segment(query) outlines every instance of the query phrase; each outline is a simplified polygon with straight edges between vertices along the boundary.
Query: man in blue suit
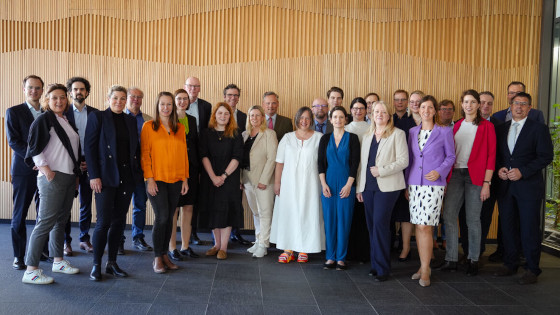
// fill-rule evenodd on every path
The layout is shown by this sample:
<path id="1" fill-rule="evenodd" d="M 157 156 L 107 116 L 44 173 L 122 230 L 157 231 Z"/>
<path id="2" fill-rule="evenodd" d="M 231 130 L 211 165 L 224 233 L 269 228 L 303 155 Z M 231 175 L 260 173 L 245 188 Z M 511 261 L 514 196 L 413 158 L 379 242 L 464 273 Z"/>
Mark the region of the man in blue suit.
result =
<path id="1" fill-rule="evenodd" d="M 513 97 L 517 94 L 521 92 L 525 92 L 526 88 L 524 83 L 517 81 L 512 81 L 507 88 L 507 96 L 509 107 L 508 108 L 495 113 L 493 116 L 500 121 L 505 122 L 512 120 L 512 103 Z M 544 124 L 544 117 L 542 111 L 535 109 L 530 109 L 528 114 L 528 118 L 532 120 L 537 121 Z"/>
<path id="2" fill-rule="evenodd" d="M 92 218 L 91 203 L 92 205 L 92 193 L 87 172 L 87 165 L 85 161 L 84 148 L 84 142 L 87 123 L 87 118 L 90 113 L 98 110 L 86 104 L 85 101 L 90 94 L 91 86 L 89 81 L 82 77 L 72 77 L 67 81 L 66 86 L 72 100 L 72 105 L 68 107 L 64 114 L 69 122 L 73 123 L 78 128 L 78 132 L 80 139 L 81 150 L 80 165 L 81 174 L 79 178 L 80 214 L 79 222 L 80 236 L 80 249 L 90 253 L 93 252 L 93 247 L 90 241 L 89 229 L 90 229 Z M 70 216 L 65 228 L 65 237 L 64 254 L 68 256 L 73 256 L 71 244 L 72 239 L 70 235 L 71 229 L 71 219 Z"/>
<path id="3" fill-rule="evenodd" d="M 28 166 L 24 162 L 24 158 L 27 150 L 29 129 L 32 123 L 41 113 L 40 105 L 39 101 L 43 93 L 44 83 L 40 77 L 33 75 L 29 75 L 23 79 L 23 91 L 26 99 L 24 103 L 9 108 L 6 113 L 5 127 L 9 145 L 13 151 L 11 166 L 11 171 L 13 190 L 13 212 L 11 224 L 12 240 L 14 257 L 13 268 L 17 270 L 27 269 L 24 263 L 24 258 L 26 250 L 27 235 L 25 222 L 30 204 L 34 197 L 37 211 L 39 207 L 39 198 L 37 186 L 37 170 Z"/>
<path id="4" fill-rule="evenodd" d="M 537 276 L 542 272 L 539 267 L 541 248 L 542 231 L 540 230 L 542 202 L 545 194 L 545 188 L 542 171 L 553 159 L 553 147 L 551 137 L 547 126 L 527 118 L 531 108 L 531 96 L 523 91 L 513 96 L 511 105 L 512 120 L 497 127 L 497 165 L 498 175 L 501 181 L 499 186 L 498 203 L 500 211 L 500 222 L 503 234 L 504 252 L 503 258 L 504 267 L 495 273 L 495 276 L 508 276 L 516 274 L 519 264 L 520 243 L 526 262 L 526 271 L 518 281 L 521 284 L 529 284 L 537 282 Z"/>

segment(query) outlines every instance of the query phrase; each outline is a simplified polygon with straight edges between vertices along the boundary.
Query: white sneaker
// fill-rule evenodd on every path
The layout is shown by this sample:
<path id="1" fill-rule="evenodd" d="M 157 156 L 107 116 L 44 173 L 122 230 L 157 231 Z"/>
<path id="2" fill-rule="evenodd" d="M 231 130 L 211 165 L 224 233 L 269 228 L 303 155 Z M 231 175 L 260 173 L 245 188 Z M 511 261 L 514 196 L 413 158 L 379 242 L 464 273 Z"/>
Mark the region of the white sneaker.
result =
<path id="1" fill-rule="evenodd" d="M 258 247 L 258 242 L 255 242 L 253 246 L 247 249 L 247 252 L 252 253 L 254 253 Z"/>
<path id="2" fill-rule="evenodd" d="M 79 269 L 72 266 L 70 264 L 67 260 L 62 260 L 59 262 L 53 262 L 52 268 L 52 272 L 55 272 L 67 274 L 75 274 L 79 273 Z"/>
<path id="3" fill-rule="evenodd" d="M 266 247 L 263 245 L 259 244 L 259 245 L 253 254 L 253 257 L 260 258 L 265 257 L 263 256 L 267 255 L 267 247 Z"/>
<path id="4" fill-rule="evenodd" d="M 36 284 L 50 284 L 54 282 L 54 278 L 44 275 L 42 269 L 37 269 L 30 272 L 25 271 L 22 280 L 23 283 Z"/>

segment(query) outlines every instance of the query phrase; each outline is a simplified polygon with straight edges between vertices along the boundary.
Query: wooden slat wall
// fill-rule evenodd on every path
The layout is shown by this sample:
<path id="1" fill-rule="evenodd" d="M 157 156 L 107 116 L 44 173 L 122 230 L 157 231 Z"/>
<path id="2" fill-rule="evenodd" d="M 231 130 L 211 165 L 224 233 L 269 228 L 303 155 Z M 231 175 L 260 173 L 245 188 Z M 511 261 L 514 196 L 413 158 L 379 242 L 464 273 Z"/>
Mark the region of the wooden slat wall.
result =
<path id="1" fill-rule="evenodd" d="M 529 93 L 537 94 L 541 9 L 541 0 L 457 0 L 330 0 L 228 0 L 170 0 L 166 1 L 136 0 L 10 0 L 0 2 L 0 73 L 2 80 L 0 99 L 0 119 L 3 124 L 6 108 L 23 101 L 21 79 L 29 74 L 39 75 L 48 83 L 65 81 L 72 75 L 86 76 L 92 82 L 92 92 L 86 103 L 104 109 L 106 89 L 111 85 L 138 86 L 145 91 L 144 112 L 153 113 L 155 96 L 159 91 L 180 89 L 188 75 L 200 77 L 202 84 L 201 97 L 213 103 L 222 100 L 222 88 L 232 82 L 242 87 L 240 110 L 260 103 L 263 92 L 273 90 L 280 95 L 280 113 L 291 117 L 300 106 L 309 105 L 316 96 L 324 96 L 330 86 L 336 85 L 345 89 L 345 106 L 355 97 L 374 91 L 391 104 L 392 91 L 399 88 L 410 90 L 420 89 L 441 99 L 448 98 L 458 102 L 461 91 L 470 88 L 493 91 L 496 96 L 495 111 L 505 108 L 506 86 L 512 79 L 526 82 Z M 0 218 L 10 218 L 12 208 L 9 170 L 10 152 L 3 127 L 0 134 Z M 247 213 L 245 226 L 252 228 L 251 216 Z M 78 219 L 78 206 L 74 204 L 73 219 Z M 147 219 L 150 224 L 154 217 L 149 209 Z M 35 218 L 31 210 L 29 219 Z"/>

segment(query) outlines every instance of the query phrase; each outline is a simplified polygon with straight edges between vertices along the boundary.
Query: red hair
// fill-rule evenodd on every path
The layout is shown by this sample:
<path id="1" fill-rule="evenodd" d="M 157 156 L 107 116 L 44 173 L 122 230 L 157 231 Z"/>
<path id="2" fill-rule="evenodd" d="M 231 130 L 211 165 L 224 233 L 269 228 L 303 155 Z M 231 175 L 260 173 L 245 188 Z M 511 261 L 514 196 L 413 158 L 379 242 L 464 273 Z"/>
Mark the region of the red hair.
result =
<path id="1" fill-rule="evenodd" d="M 218 102 L 220 103 L 215 104 L 213 108 L 209 123 L 209 128 L 213 128 L 217 127 L 216 114 L 217 110 L 221 107 L 224 107 L 230 113 L 230 117 L 229 121 L 225 127 L 224 136 L 227 137 L 233 138 L 237 135 L 237 131 L 238 127 L 236 122 L 233 116 L 234 114 L 231 108 L 228 103 L 222 102 Z"/>

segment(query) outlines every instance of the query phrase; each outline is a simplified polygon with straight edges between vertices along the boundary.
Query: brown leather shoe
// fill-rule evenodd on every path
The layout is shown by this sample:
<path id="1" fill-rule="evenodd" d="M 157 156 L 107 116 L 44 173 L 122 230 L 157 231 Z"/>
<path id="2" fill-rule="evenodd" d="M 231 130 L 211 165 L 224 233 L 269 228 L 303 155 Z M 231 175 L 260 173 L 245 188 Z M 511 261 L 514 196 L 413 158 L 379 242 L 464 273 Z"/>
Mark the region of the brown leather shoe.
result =
<path id="1" fill-rule="evenodd" d="M 207 251 L 206 252 L 206 256 L 212 256 L 217 255 L 218 251 L 219 253 L 219 248 L 213 247 L 211 248 Z"/>
<path id="2" fill-rule="evenodd" d="M 88 241 L 84 242 L 80 242 L 80 246 L 79 244 L 80 249 L 81 249 L 89 253 L 93 253 L 93 248 L 92 244 Z"/>
<path id="3" fill-rule="evenodd" d="M 73 255 L 73 251 L 71 246 L 72 245 L 68 243 L 64 243 L 64 250 L 63 252 L 65 256 L 71 256 Z"/>
<path id="4" fill-rule="evenodd" d="M 523 275 L 518 281 L 519 284 L 524 285 L 529 284 L 533 284 L 537 282 L 537 275 L 536 275 L 532 272 L 528 270 L 523 274 Z"/>
<path id="5" fill-rule="evenodd" d="M 161 257 L 156 257 L 153 262 L 153 269 L 155 273 L 161 274 L 166 272 L 166 270 L 165 266 Z"/>
<path id="6" fill-rule="evenodd" d="M 163 263 L 167 269 L 172 270 L 176 270 L 180 268 L 170 260 L 168 256 L 164 254 L 162 257 Z"/>
<path id="7" fill-rule="evenodd" d="M 227 258 L 227 253 L 225 251 L 219 250 L 217 254 L 217 259 L 222 260 L 228 259 Z"/>

